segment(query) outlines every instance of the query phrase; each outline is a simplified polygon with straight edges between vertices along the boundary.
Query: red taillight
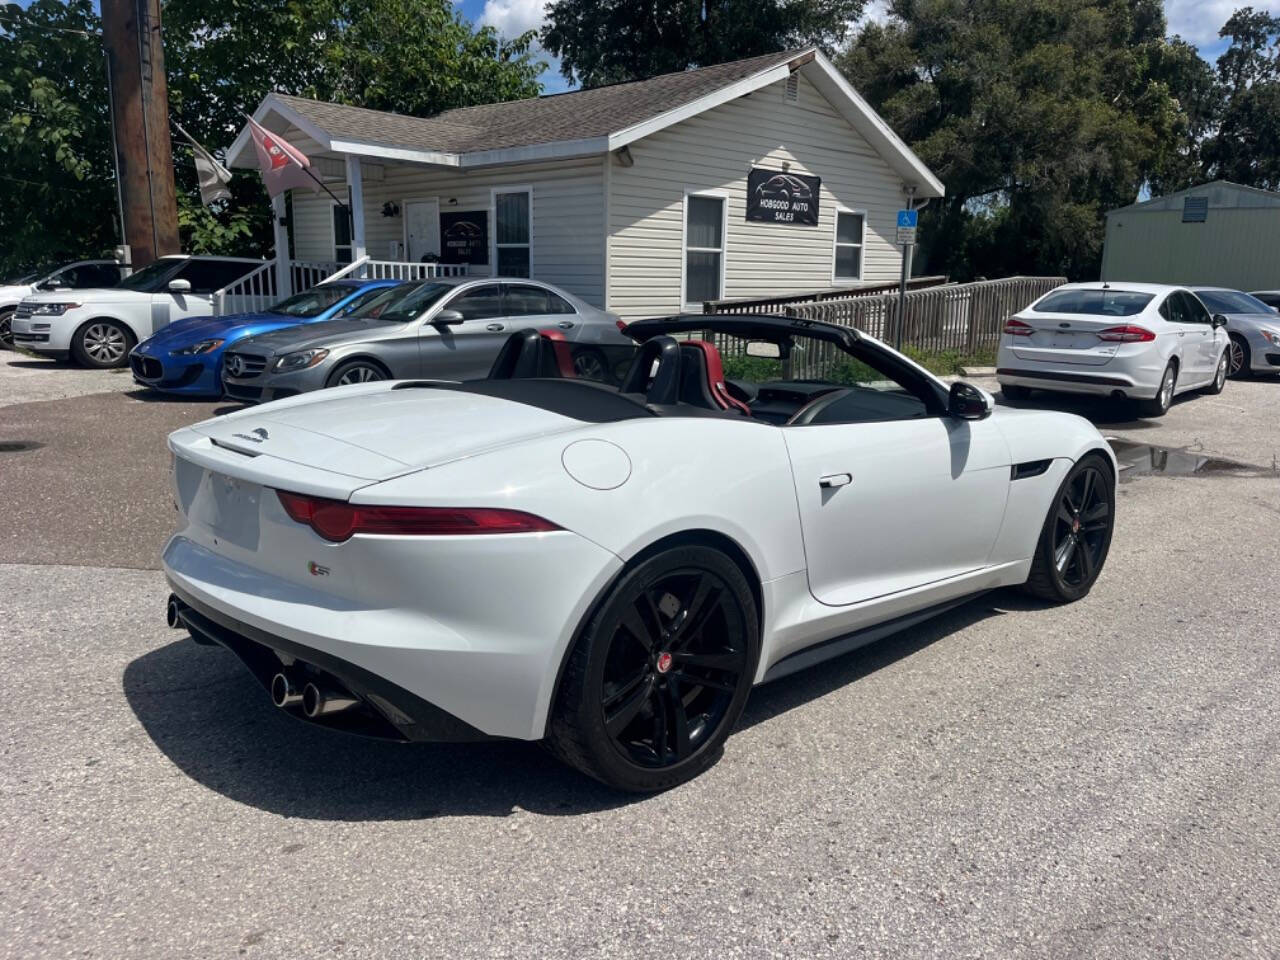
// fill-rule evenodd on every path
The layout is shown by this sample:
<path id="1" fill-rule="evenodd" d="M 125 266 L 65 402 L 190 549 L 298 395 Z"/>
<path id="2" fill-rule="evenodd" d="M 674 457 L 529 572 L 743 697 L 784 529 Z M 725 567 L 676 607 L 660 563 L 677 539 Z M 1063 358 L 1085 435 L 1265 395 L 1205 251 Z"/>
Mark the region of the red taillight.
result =
<path id="1" fill-rule="evenodd" d="M 342 542 L 357 534 L 371 534 L 413 536 L 442 536 L 547 532 L 562 529 L 550 521 L 522 511 L 493 508 L 455 508 L 361 505 L 278 490 L 277 495 L 287 514 L 296 522 L 307 524 L 321 537 L 334 542 Z"/>
<path id="2" fill-rule="evenodd" d="M 1028 324 L 1015 318 L 1009 318 L 1006 322 L 1003 329 L 1005 333 L 1015 336 L 1031 336 L 1034 332 L 1034 328 Z"/>
<path id="3" fill-rule="evenodd" d="M 625 322 L 619 319 L 615 321 L 616 326 L 619 331 L 625 331 L 627 326 Z"/>
<path id="4" fill-rule="evenodd" d="M 1156 340 L 1156 335 L 1151 331 L 1143 327 L 1132 325 L 1123 325 L 1104 329 L 1097 334 L 1100 340 L 1111 342 L 1149 342 Z"/>

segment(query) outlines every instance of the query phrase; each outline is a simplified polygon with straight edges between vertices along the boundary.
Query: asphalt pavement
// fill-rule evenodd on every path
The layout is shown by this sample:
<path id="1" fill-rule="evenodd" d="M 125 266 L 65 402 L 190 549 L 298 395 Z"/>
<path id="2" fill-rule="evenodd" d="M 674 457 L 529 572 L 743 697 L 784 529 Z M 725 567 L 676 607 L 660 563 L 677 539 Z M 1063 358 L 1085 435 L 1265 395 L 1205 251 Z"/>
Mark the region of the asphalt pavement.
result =
<path id="1" fill-rule="evenodd" d="M 561 766 L 535 744 L 389 745 L 349 738 L 283 717 L 228 652 L 198 646 L 162 622 L 166 589 L 151 546 L 170 518 L 163 433 L 216 411 L 219 405 L 142 402 L 122 390 L 0 407 L 0 443 L 26 437 L 43 448 L 0 455 L 0 677 L 0 843 L 0 956 L 11 957 L 1069 957 L 1280 957 L 1280 720 L 1275 578 L 1280 562 L 1280 477 L 1268 470 L 1181 477 L 1142 476 L 1121 484 L 1112 554 L 1092 595 L 1068 607 L 1044 607 L 1011 590 L 989 594 L 913 631 L 755 691 L 721 763 L 695 782 L 653 798 L 620 797 Z M 1104 430 L 1150 443 L 1199 437 L 1206 452 L 1265 467 L 1280 446 L 1280 384 L 1229 384 L 1224 395 L 1180 404 L 1156 426 Z M 142 506 L 118 523 L 112 498 L 91 496 L 98 487 L 132 494 Z"/>

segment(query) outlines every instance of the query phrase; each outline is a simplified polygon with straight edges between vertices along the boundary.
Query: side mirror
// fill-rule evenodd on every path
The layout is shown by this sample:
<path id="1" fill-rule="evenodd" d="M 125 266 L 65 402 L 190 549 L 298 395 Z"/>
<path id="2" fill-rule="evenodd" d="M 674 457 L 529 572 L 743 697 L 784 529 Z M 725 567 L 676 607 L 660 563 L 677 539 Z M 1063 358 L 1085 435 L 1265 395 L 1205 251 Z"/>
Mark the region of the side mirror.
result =
<path id="1" fill-rule="evenodd" d="M 168 290 L 173 293 L 186 293 L 192 290 L 191 284 L 188 280 L 182 279 L 174 279 L 168 282 Z"/>
<path id="2" fill-rule="evenodd" d="M 952 416 L 967 420 L 982 420 L 992 413 L 990 401 L 979 389 L 965 382 L 954 382 L 949 390 L 948 413 Z"/>
<path id="3" fill-rule="evenodd" d="M 443 309 L 431 321 L 432 325 L 441 326 L 452 326 L 459 325 L 465 322 L 465 318 L 459 311 L 450 309 Z"/>
<path id="4" fill-rule="evenodd" d="M 1215 330 L 1227 326 L 1228 322 L 1227 317 L 1221 314 L 1215 314 L 1212 318 L 1212 326 Z"/>

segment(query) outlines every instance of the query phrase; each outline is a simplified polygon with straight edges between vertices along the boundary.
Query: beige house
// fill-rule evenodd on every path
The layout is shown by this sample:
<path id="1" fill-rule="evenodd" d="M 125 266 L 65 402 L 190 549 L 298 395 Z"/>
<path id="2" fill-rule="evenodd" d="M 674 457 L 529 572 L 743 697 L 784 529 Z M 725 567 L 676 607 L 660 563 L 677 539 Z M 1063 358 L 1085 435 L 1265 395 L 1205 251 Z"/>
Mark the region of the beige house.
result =
<path id="1" fill-rule="evenodd" d="M 331 191 L 351 206 L 351 215 L 324 192 L 293 190 L 290 221 L 295 260 L 313 262 L 317 271 L 352 261 L 463 264 L 468 275 L 530 276 L 550 282 L 630 319 L 700 308 L 705 300 L 764 297 L 893 281 L 899 275 L 901 251 L 895 244 L 896 211 L 909 203 L 943 195 L 943 186 L 818 50 L 791 51 L 601 88 L 455 110 L 426 119 L 269 94 L 254 113 L 258 122 L 303 150 Z M 253 145 L 245 129 L 228 151 L 229 165 L 256 167 Z M 277 228 L 278 249 L 288 250 L 284 226 Z M 281 257 L 278 275 L 284 283 L 291 273 Z"/>

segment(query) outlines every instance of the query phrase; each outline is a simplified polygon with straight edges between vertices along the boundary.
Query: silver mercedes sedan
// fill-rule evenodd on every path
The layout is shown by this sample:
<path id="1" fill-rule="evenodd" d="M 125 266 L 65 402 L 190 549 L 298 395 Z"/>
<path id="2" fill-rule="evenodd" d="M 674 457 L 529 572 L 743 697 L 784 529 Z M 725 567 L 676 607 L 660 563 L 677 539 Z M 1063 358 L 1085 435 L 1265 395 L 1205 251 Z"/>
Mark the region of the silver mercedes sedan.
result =
<path id="1" fill-rule="evenodd" d="M 1228 358 L 1228 375 L 1235 377 L 1244 377 L 1261 374 L 1280 374 L 1280 312 L 1254 295 L 1227 288 L 1205 287 L 1191 287 L 1212 315 L 1225 317 L 1230 343 Z"/>
<path id="2" fill-rule="evenodd" d="M 229 398 L 247 402 L 265 402 L 327 387 L 387 379 L 423 378 L 460 381 L 485 377 L 500 349 L 511 333 L 530 328 L 556 332 L 569 343 L 576 377 L 611 382 L 617 366 L 629 360 L 635 345 L 621 334 L 618 318 L 588 304 L 564 290 L 539 281 L 517 278 L 459 278 L 409 282 L 392 288 L 347 318 L 283 329 L 240 341 L 223 359 L 223 390 Z"/>

